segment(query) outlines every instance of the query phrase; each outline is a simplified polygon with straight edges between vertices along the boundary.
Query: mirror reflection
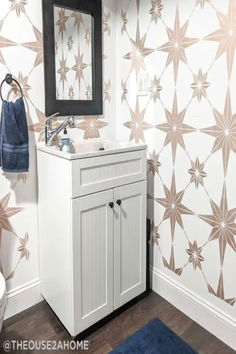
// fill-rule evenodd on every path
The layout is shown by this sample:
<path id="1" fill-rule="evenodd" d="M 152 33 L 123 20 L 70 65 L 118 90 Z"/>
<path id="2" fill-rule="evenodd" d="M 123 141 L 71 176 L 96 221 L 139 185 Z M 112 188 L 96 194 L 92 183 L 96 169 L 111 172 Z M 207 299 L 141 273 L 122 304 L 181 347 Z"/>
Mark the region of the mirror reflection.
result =
<path id="1" fill-rule="evenodd" d="M 55 53 L 56 99 L 59 100 L 93 100 L 92 83 L 92 16 L 84 13 L 57 6 L 54 6 L 54 22 L 55 44 Z"/>

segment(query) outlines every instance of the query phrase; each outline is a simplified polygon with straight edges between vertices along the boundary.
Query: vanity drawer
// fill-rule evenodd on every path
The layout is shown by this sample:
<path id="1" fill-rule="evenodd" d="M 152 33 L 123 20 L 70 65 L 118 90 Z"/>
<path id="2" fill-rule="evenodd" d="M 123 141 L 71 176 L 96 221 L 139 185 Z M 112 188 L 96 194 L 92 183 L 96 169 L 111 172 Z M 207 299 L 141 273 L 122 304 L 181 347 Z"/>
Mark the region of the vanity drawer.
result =
<path id="1" fill-rule="evenodd" d="M 132 183 L 146 179 L 147 167 L 146 150 L 141 150 L 125 153 L 120 153 L 88 158 L 75 160 L 72 161 L 72 198 L 75 198 L 84 195 L 105 190 L 126 184 Z"/>

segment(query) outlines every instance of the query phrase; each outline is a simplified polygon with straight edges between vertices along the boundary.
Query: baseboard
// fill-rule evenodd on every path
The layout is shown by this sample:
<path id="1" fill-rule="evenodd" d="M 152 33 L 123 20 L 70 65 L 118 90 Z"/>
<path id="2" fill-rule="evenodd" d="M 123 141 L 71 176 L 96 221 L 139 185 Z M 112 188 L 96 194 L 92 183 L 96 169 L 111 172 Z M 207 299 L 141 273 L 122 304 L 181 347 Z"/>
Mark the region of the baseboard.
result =
<path id="1" fill-rule="evenodd" d="M 196 294 L 192 292 L 157 269 L 151 267 L 152 281 L 152 289 L 157 293 L 168 301 L 185 314 L 203 327 L 236 351 L 236 320 L 231 317 L 204 300 Z"/>
<path id="2" fill-rule="evenodd" d="M 40 293 L 40 283 L 39 278 L 38 278 L 20 287 L 14 289 L 8 292 L 6 297 L 7 299 L 7 304 L 4 319 L 7 319 L 17 314 L 38 303 L 42 301 L 43 299 Z"/>

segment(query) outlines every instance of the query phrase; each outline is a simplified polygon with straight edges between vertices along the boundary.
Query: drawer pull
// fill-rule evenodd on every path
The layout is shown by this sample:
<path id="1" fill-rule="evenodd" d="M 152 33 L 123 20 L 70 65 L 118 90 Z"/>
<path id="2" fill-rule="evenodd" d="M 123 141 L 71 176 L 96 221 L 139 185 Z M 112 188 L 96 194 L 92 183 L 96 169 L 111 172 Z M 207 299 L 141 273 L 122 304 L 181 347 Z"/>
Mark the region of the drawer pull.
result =
<path id="1" fill-rule="evenodd" d="M 122 202 L 121 201 L 119 198 L 116 202 L 119 206 L 120 206 Z"/>
<path id="2" fill-rule="evenodd" d="M 114 203 L 113 202 L 109 202 L 109 204 L 110 208 L 114 208 Z"/>

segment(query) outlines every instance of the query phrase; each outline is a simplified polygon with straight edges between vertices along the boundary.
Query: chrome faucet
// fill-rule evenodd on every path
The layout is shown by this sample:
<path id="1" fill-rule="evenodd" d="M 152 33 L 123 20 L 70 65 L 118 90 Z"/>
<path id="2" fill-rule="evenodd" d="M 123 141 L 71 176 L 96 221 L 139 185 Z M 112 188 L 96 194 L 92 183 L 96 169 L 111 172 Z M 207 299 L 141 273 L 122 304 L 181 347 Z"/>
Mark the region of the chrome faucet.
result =
<path id="1" fill-rule="evenodd" d="M 52 119 L 61 113 L 59 112 L 56 113 L 46 118 L 45 131 L 45 142 L 47 146 L 52 146 L 54 140 L 62 130 L 68 126 L 71 128 L 74 128 L 75 126 L 75 121 L 74 116 L 70 116 L 58 127 L 54 129 L 52 127 Z"/>

